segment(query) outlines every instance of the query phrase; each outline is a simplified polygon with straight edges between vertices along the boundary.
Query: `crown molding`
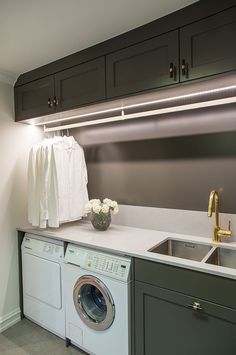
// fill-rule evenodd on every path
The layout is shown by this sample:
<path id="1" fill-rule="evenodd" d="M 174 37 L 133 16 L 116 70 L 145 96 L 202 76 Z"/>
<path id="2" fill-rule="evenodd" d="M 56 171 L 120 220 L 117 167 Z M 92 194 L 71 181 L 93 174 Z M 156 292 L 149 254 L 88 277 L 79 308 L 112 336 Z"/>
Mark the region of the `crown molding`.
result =
<path id="1" fill-rule="evenodd" d="M 17 77 L 17 75 L 13 73 L 7 72 L 0 70 L 0 82 L 12 85 L 14 85 L 16 81 Z"/>

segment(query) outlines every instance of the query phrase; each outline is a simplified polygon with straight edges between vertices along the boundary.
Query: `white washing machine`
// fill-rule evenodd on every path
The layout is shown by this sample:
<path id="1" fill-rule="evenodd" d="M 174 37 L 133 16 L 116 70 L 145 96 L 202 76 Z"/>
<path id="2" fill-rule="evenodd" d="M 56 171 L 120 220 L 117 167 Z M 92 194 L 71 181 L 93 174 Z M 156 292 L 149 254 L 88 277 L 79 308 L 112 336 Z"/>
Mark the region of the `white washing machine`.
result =
<path id="1" fill-rule="evenodd" d="M 26 317 L 55 334 L 65 339 L 65 312 L 63 288 L 63 273 L 62 271 L 64 263 L 64 247 L 63 242 L 49 239 L 31 234 L 26 234 L 21 246 L 22 254 L 23 297 L 23 312 Z"/>
<path id="2" fill-rule="evenodd" d="M 117 256 L 80 247 L 69 243 L 64 260 L 67 262 L 64 269 L 66 310 L 66 338 L 76 345 L 90 354 L 101 355 L 129 355 L 131 342 L 130 325 L 130 290 L 131 286 L 130 277 L 131 259 L 127 257 Z"/>

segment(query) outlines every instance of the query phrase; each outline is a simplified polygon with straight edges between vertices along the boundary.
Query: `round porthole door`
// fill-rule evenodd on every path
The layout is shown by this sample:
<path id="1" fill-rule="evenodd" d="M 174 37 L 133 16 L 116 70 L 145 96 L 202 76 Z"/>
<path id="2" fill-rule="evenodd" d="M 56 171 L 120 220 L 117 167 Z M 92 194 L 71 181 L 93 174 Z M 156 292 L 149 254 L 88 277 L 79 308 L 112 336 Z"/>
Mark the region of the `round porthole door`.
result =
<path id="1" fill-rule="evenodd" d="M 111 295 L 109 291 L 102 281 L 95 277 L 87 275 L 78 279 L 74 287 L 73 293 L 73 297 L 75 308 L 81 319 L 87 326 L 95 330 L 101 331 L 109 328 L 112 324 L 114 320 L 115 314 L 115 306 Z"/>

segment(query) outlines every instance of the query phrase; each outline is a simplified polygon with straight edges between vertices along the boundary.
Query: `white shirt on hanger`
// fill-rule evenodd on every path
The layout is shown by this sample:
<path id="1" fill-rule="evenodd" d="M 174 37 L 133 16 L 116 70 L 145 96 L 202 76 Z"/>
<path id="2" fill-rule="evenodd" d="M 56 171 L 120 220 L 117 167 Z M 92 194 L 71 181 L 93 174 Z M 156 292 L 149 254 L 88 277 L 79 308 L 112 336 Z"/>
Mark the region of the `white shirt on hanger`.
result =
<path id="1" fill-rule="evenodd" d="M 37 153 L 39 146 L 33 146 L 30 151 L 28 163 L 28 219 L 30 223 L 34 226 L 38 226 L 39 224 L 39 207 L 37 203 L 36 204 L 38 192 L 37 189 L 37 170 L 36 159 Z"/>
<path id="2" fill-rule="evenodd" d="M 73 137 L 56 137 L 52 139 L 46 139 L 39 145 L 32 148 L 30 154 L 28 168 L 29 185 L 28 210 L 29 221 L 34 226 L 39 226 L 40 228 L 53 227 L 58 227 L 62 223 L 80 219 L 86 215 L 85 207 L 88 202 L 87 181 L 87 170 L 83 150 Z"/>
<path id="3" fill-rule="evenodd" d="M 87 183 L 87 171 L 85 162 L 83 149 L 78 144 L 73 137 L 63 137 L 62 139 L 54 143 L 52 148 L 54 153 L 55 163 L 55 171 L 53 173 L 58 184 L 58 196 L 57 196 L 59 212 L 59 223 L 64 223 L 66 222 L 80 219 L 86 215 L 85 207 L 88 202 Z"/>

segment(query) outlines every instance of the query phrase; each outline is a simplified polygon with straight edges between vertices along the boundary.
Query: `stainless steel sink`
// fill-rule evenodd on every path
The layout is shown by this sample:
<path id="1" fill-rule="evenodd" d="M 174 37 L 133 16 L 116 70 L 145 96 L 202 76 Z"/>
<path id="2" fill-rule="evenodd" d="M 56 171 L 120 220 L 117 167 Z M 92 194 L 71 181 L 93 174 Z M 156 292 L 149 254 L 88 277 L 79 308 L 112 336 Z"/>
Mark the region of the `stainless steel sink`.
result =
<path id="1" fill-rule="evenodd" d="M 221 266 L 236 269 L 236 250 L 234 250 L 222 247 L 217 247 L 214 251 L 206 261 L 206 263 Z"/>
<path id="2" fill-rule="evenodd" d="M 167 239 L 165 241 L 149 250 L 150 252 L 160 254 L 177 257 L 179 258 L 192 260 L 197 261 L 202 261 L 202 260 L 212 248 L 212 247 L 213 246 L 204 244 L 192 242 L 183 241 L 172 239 Z"/>

